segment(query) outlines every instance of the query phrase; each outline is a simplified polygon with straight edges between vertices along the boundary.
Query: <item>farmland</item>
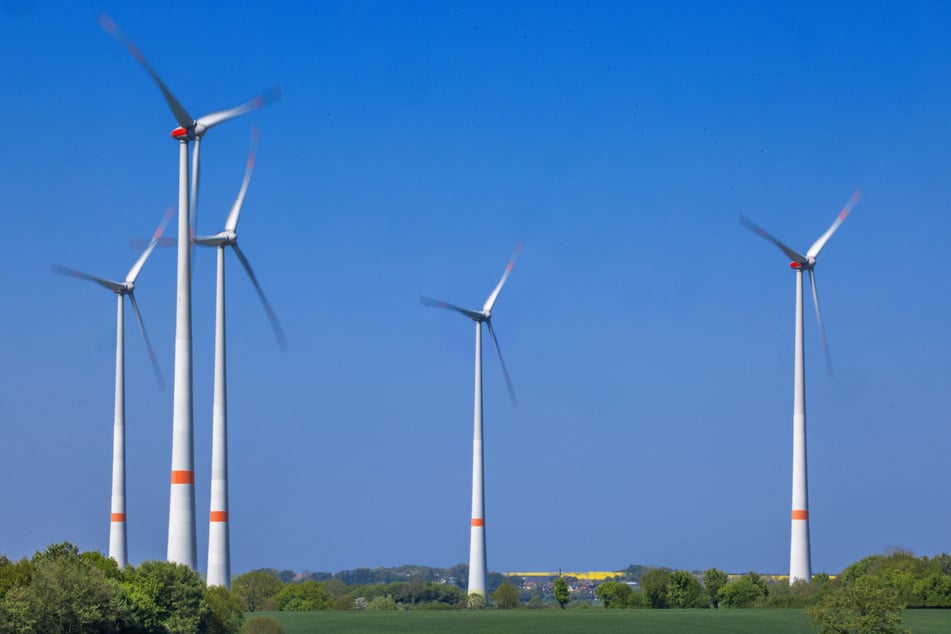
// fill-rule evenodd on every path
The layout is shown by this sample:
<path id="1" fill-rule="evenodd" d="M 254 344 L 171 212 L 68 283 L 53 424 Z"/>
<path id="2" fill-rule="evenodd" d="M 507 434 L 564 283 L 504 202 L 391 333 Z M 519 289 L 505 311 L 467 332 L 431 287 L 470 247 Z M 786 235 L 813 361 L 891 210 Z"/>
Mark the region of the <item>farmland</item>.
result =
<path id="1" fill-rule="evenodd" d="M 321 631 L 330 631 L 343 634 L 361 632 L 413 632 L 439 634 L 491 631 L 498 634 L 538 631 L 553 633 L 597 632 L 606 634 L 635 631 L 641 634 L 738 633 L 804 634 L 818 632 L 817 628 L 809 625 L 802 610 L 777 609 L 723 610 L 664 610 L 542 609 L 538 610 L 432 611 L 359 612 L 326 611 L 301 613 L 275 612 L 249 614 L 245 617 L 268 616 L 280 621 L 286 634 L 299 634 Z M 940 634 L 951 630 L 951 610 L 908 610 L 904 616 L 905 626 L 916 634 Z"/>

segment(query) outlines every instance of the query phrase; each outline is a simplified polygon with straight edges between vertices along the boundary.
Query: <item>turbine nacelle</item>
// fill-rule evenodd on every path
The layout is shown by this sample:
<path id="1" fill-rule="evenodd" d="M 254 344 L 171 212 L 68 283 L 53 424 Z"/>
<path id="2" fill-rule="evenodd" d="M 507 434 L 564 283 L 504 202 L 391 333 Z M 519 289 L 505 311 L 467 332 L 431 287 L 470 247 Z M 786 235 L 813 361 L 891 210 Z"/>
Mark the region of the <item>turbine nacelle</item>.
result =
<path id="1" fill-rule="evenodd" d="M 804 262 L 791 261 L 789 267 L 795 270 L 808 271 L 814 269 L 816 262 L 816 258 L 809 258 Z"/>
<path id="2" fill-rule="evenodd" d="M 237 242 L 237 236 L 235 232 L 231 231 L 223 231 L 211 236 L 195 236 L 192 241 L 197 244 L 205 246 L 215 246 L 222 247 L 235 245 Z"/>

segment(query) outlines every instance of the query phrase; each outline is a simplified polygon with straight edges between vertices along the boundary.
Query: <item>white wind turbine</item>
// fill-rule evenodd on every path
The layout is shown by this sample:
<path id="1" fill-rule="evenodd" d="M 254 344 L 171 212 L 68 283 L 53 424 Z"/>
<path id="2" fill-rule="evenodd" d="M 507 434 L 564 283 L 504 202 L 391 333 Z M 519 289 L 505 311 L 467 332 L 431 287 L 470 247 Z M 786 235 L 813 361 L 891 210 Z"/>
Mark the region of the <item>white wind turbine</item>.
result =
<path id="1" fill-rule="evenodd" d="M 830 374 L 832 367 L 817 294 L 814 269 L 819 253 L 861 197 L 860 191 L 856 189 L 828 230 L 814 242 L 804 256 L 786 245 L 744 216 L 740 216 L 739 223 L 775 245 L 792 260 L 790 267 L 796 271 L 796 315 L 795 330 L 793 464 L 790 563 L 789 581 L 803 580 L 807 582 L 811 580 L 811 565 L 808 500 L 806 442 L 805 389 L 804 345 L 803 338 L 803 271 L 808 271 L 820 336 Z"/>
<path id="2" fill-rule="evenodd" d="M 287 347 L 284 334 L 276 315 L 266 298 L 246 257 L 237 244 L 236 228 L 255 162 L 258 131 L 253 128 L 251 145 L 243 181 L 236 199 L 226 220 L 224 230 L 214 236 L 198 236 L 193 240 L 199 245 L 217 247 L 217 272 L 213 420 L 211 501 L 209 521 L 208 571 L 206 579 L 207 585 L 231 587 L 228 490 L 227 407 L 224 255 L 226 247 L 231 247 L 250 278 L 270 320 L 281 349 Z"/>
<path id="3" fill-rule="evenodd" d="M 515 394 L 491 321 L 492 310 L 521 250 L 521 245 L 517 244 L 514 252 L 507 265 L 499 282 L 485 302 L 481 310 L 473 310 L 460 307 L 424 296 L 420 297 L 420 304 L 456 311 L 475 321 L 475 367 L 472 504 L 470 531 L 470 549 L 468 591 L 469 595 L 477 594 L 486 599 L 486 581 L 487 567 L 485 529 L 483 431 L 482 410 L 482 324 L 485 323 L 497 353 L 505 380 L 513 406 L 518 404 Z"/>
<path id="4" fill-rule="evenodd" d="M 173 430 L 171 484 L 167 559 L 197 569 L 197 554 L 194 485 L 194 446 L 193 413 L 190 239 L 197 216 L 200 142 L 206 132 L 217 125 L 280 99 L 280 88 L 276 87 L 234 108 L 215 112 L 196 119 L 192 118 L 163 82 L 136 46 L 118 27 L 108 15 L 102 14 L 99 20 L 100 26 L 122 44 L 148 73 L 159 88 L 180 127 L 171 132 L 180 145 L 177 291 L 173 407 Z M 188 145 L 194 141 L 191 186 L 189 193 Z"/>
<path id="5" fill-rule="evenodd" d="M 165 386 L 134 295 L 135 282 L 143 266 L 155 247 L 173 213 L 171 207 L 163 218 L 147 247 L 129 271 L 124 282 L 108 280 L 55 264 L 51 268 L 52 272 L 97 283 L 117 294 L 117 331 L 114 421 L 113 466 L 109 549 L 109 556 L 116 561 L 121 569 L 127 565 L 127 543 L 125 483 L 125 392 L 124 369 L 124 297 L 128 296 L 145 343 L 154 372 L 160 387 Z"/>

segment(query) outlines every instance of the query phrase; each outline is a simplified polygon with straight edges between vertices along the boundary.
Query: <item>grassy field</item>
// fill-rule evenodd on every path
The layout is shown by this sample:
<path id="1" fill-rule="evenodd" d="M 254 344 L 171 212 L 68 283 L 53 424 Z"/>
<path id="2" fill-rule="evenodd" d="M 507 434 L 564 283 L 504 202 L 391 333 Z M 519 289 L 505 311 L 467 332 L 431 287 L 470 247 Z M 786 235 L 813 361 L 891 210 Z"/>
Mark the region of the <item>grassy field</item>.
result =
<path id="1" fill-rule="evenodd" d="M 738 610 L 622 610 L 582 609 L 568 610 L 544 609 L 540 610 L 435 611 L 373 612 L 328 611 L 305 613 L 256 613 L 247 617 L 263 615 L 280 620 L 286 634 L 301 634 L 313 632 L 355 633 L 372 632 L 405 632 L 441 634 L 453 634 L 471 632 L 491 632 L 495 634 L 520 634 L 526 632 L 567 633 L 587 632 L 608 634 L 636 632 L 640 634 L 689 634 L 693 633 L 772 634 L 814 633 L 818 630 L 808 624 L 802 610 L 762 609 Z M 951 631 L 951 610 L 914 610 L 905 612 L 904 623 L 915 634 L 943 634 Z"/>

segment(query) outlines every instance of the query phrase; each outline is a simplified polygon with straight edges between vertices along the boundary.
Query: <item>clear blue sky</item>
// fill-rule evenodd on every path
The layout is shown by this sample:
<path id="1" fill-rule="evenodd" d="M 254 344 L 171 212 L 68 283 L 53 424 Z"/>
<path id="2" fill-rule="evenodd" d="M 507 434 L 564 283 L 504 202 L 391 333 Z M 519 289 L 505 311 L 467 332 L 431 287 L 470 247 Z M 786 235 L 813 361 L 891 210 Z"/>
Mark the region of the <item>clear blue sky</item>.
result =
<path id="1" fill-rule="evenodd" d="M 865 196 L 819 258 L 817 276 L 837 376 L 827 378 L 810 303 L 806 306 L 808 445 L 814 571 L 833 571 L 894 544 L 927 556 L 951 550 L 948 455 L 951 438 L 951 292 L 948 241 L 951 231 L 951 9 L 938 2 L 765 4 L 543 3 L 168 3 L 163 7 L 5 0 L 0 5 L 3 224 L 0 413 L 0 551 L 15 558 L 65 539 L 85 549 L 107 550 L 111 468 L 115 300 L 104 288 L 49 274 L 51 261 L 119 279 L 137 258 L 128 239 L 149 234 L 177 194 L 177 148 L 167 107 L 147 75 L 96 23 L 103 9 L 132 37 L 192 115 L 229 107 L 280 81 L 285 101 L 211 131 L 203 145 L 199 233 L 219 231 L 241 181 L 252 123 L 263 135 L 239 230 L 242 244 L 286 329 L 290 348 L 280 353 L 256 297 L 232 256 L 228 262 L 232 552 L 235 573 L 261 567 L 324 570 L 410 563 L 447 566 L 468 560 L 472 414 L 473 327 L 461 316 L 418 306 L 419 293 L 477 308 L 492 290 L 517 240 L 525 247 L 495 310 L 495 324 L 521 403 L 511 408 L 493 351 L 485 348 L 485 428 L 488 561 L 491 570 L 618 568 L 632 563 L 784 573 L 788 567 L 791 467 L 794 276 L 779 250 L 736 225 L 741 212 L 800 250 L 823 233 L 856 186 Z M 158 391 L 131 314 L 127 314 L 129 556 L 132 563 L 166 556 L 172 390 Z M 214 294 L 214 253 L 200 250 L 194 274 L 196 485 L 200 567 L 207 558 Z M 137 296 L 169 385 L 173 369 L 175 254 L 156 251 L 139 278 Z"/>

